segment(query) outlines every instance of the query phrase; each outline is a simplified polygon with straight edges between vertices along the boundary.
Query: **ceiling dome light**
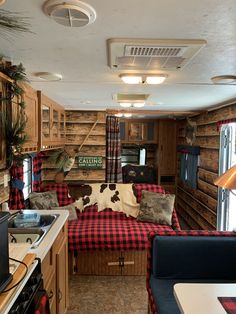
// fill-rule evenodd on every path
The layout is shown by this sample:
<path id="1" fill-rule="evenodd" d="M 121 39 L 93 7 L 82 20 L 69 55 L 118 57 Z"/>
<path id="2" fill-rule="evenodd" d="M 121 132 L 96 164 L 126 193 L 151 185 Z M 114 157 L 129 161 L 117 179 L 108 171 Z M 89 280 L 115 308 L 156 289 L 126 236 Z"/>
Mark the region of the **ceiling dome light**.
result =
<path id="1" fill-rule="evenodd" d="M 165 75 L 151 75 L 149 76 L 150 75 L 146 76 L 146 81 L 145 79 L 146 84 L 162 84 L 165 80 L 167 76 Z"/>
<path id="2" fill-rule="evenodd" d="M 126 102 L 122 103 L 124 102 L 120 103 L 120 106 L 126 108 L 127 108 L 131 107 L 131 103 L 124 103 Z"/>
<path id="3" fill-rule="evenodd" d="M 34 75 L 35 76 L 44 81 L 58 81 L 62 80 L 62 75 L 57 73 L 47 72 L 38 72 L 34 73 Z"/>
<path id="4" fill-rule="evenodd" d="M 145 105 L 144 101 L 143 103 L 139 102 L 141 103 L 133 103 L 133 107 L 138 108 L 140 108 L 144 106 Z"/>
<path id="5" fill-rule="evenodd" d="M 220 76 L 215 76 L 211 78 L 212 82 L 215 84 L 236 84 L 236 76 L 234 75 L 218 75 Z"/>
<path id="6" fill-rule="evenodd" d="M 126 74 L 121 74 L 120 77 L 124 83 L 129 84 L 138 84 L 142 83 L 142 76 L 138 75 Z"/>

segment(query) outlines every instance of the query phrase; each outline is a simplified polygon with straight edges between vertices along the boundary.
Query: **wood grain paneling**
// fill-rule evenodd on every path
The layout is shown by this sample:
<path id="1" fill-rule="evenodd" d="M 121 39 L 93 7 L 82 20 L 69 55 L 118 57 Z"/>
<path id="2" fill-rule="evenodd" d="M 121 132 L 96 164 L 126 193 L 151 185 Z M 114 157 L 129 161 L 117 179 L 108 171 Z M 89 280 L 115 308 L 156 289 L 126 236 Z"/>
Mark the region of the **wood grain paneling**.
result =
<path id="1" fill-rule="evenodd" d="M 218 197 L 217 188 L 213 183 L 218 175 L 219 154 L 220 136 L 219 131 L 217 128 L 217 122 L 222 120 L 234 118 L 236 117 L 236 104 L 231 105 L 197 115 L 191 118 L 191 120 L 197 123 L 196 139 L 193 145 L 200 145 L 200 150 L 198 174 L 197 189 L 192 189 L 180 181 L 179 176 L 180 165 L 179 160 L 177 163 L 178 186 L 177 191 L 177 210 L 179 215 L 190 228 L 195 229 L 215 229 L 216 225 L 217 197 Z M 177 144 L 186 144 L 185 133 L 185 127 L 186 121 L 183 120 L 178 123 L 178 129 Z M 178 153 L 178 160 L 181 155 Z"/>

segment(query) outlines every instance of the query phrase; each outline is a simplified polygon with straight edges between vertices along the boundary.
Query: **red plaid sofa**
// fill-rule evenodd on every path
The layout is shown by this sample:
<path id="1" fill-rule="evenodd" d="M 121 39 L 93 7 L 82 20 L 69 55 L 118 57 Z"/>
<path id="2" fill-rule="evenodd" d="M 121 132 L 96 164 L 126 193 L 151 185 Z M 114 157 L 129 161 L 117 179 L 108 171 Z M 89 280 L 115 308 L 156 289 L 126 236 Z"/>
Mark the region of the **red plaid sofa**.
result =
<path id="1" fill-rule="evenodd" d="M 187 231 L 181 230 L 178 231 L 172 230 L 165 231 L 151 232 L 149 236 L 148 249 L 147 275 L 146 280 L 149 302 L 149 313 L 160 314 L 180 314 L 180 311 L 175 300 L 173 293 L 173 286 L 177 283 L 198 283 L 236 283 L 236 274 L 235 270 L 236 260 L 236 232 L 202 231 L 191 230 Z"/>
<path id="2" fill-rule="evenodd" d="M 172 226 L 162 225 L 157 225 L 153 223 L 145 222 L 141 222 L 132 217 L 127 217 L 124 213 L 112 211 L 111 209 L 107 208 L 100 212 L 97 211 L 97 205 L 86 207 L 84 212 L 78 212 L 78 220 L 70 221 L 68 227 L 68 245 L 70 251 L 87 251 L 102 250 L 111 251 L 120 250 L 124 251 L 131 250 L 146 250 L 148 245 L 148 234 L 153 231 L 166 231 L 174 229 L 179 230 L 180 228 L 175 209 L 173 212 L 172 221 Z M 141 201 L 141 196 L 142 190 L 146 190 L 161 193 L 165 193 L 164 189 L 161 186 L 152 184 L 135 184 L 135 192 L 138 203 Z"/>

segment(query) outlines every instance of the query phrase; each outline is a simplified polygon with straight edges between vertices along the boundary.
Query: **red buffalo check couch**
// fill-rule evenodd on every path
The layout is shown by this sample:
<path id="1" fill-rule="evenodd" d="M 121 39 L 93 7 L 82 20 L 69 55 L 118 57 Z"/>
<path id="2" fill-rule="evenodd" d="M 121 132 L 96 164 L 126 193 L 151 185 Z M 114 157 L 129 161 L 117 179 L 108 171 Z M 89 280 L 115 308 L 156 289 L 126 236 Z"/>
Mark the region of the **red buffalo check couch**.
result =
<path id="1" fill-rule="evenodd" d="M 172 219 L 172 226 L 151 223 L 138 221 L 132 217 L 127 217 L 125 213 L 113 211 L 108 207 L 98 213 L 97 205 L 92 205 L 85 208 L 84 212 L 77 211 L 77 215 L 78 219 L 72 220 L 68 222 L 68 244 L 70 261 L 69 262 L 72 273 L 102 275 L 146 275 L 148 236 L 150 232 L 177 230 L 181 229 L 180 228 L 175 209 L 173 210 Z M 62 206 L 71 203 L 75 200 L 67 196 L 68 192 L 66 185 L 58 185 L 52 184 L 44 187 L 44 190 L 56 190 L 58 195 L 58 202 Z M 138 203 L 140 203 L 143 190 L 159 193 L 166 193 L 161 186 L 152 184 L 134 184 L 134 192 Z M 61 203 L 63 198 L 63 205 Z"/>

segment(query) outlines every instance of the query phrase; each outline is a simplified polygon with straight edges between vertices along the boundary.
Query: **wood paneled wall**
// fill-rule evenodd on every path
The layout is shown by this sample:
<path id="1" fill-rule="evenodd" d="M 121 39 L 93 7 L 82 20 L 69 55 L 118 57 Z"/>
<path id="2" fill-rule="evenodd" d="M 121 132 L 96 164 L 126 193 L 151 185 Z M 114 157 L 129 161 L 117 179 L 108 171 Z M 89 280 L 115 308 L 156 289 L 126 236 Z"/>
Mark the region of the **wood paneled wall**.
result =
<path id="1" fill-rule="evenodd" d="M 76 162 L 72 169 L 66 177 L 65 182 L 70 184 L 90 182 L 105 182 L 106 152 L 106 112 L 86 111 L 66 111 L 66 146 L 70 149 L 80 149 L 80 145 L 83 143 L 82 147 L 78 154 L 80 156 L 99 156 L 103 157 L 103 165 L 102 169 L 92 170 L 83 170 L 78 168 L 78 164 Z M 53 182 L 57 170 L 54 163 L 50 162 L 46 157 L 43 163 L 43 182 Z M 53 152 L 48 152 L 48 156 Z M 85 137 L 87 137 L 86 141 L 84 143 Z M 86 136 L 90 133 L 90 135 Z"/>
<path id="2" fill-rule="evenodd" d="M 197 123 L 196 141 L 192 144 L 200 146 L 200 152 L 198 174 L 197 189 L 195 190 L 182 183 L 180 180 L 179 171 L 179 163 L 180 155 L 178 152 L 177 195 L 177 209 L 178 213 L 186 225 L 191 229 L 203 229 L 212 230 L 216 229 L 217 199 L 217 188 L 213 183 L 214 179 L 218 176 L 220 134 L 217 128 L 217 121 L 230 119 L 236 117 L 236 104 L 235 104 L 215 110 L 207 112 L 191 118 L 191 120 Z M 186 120 L 178 122 L 177 144 L 187 144 L 185 136 L 185 130 Z"/>
<path id="3" fill-rule="evenodd" d="M 10 181 L 9 171 L 7 170 L 0 170 L 0 204 L 4 202 L 7 202 L 9 198 L 9 179 Z M 5 179 L 5 183 L 7 183 L 7 185 L 6 187 L 4 183 L 4 177 Z"/>

